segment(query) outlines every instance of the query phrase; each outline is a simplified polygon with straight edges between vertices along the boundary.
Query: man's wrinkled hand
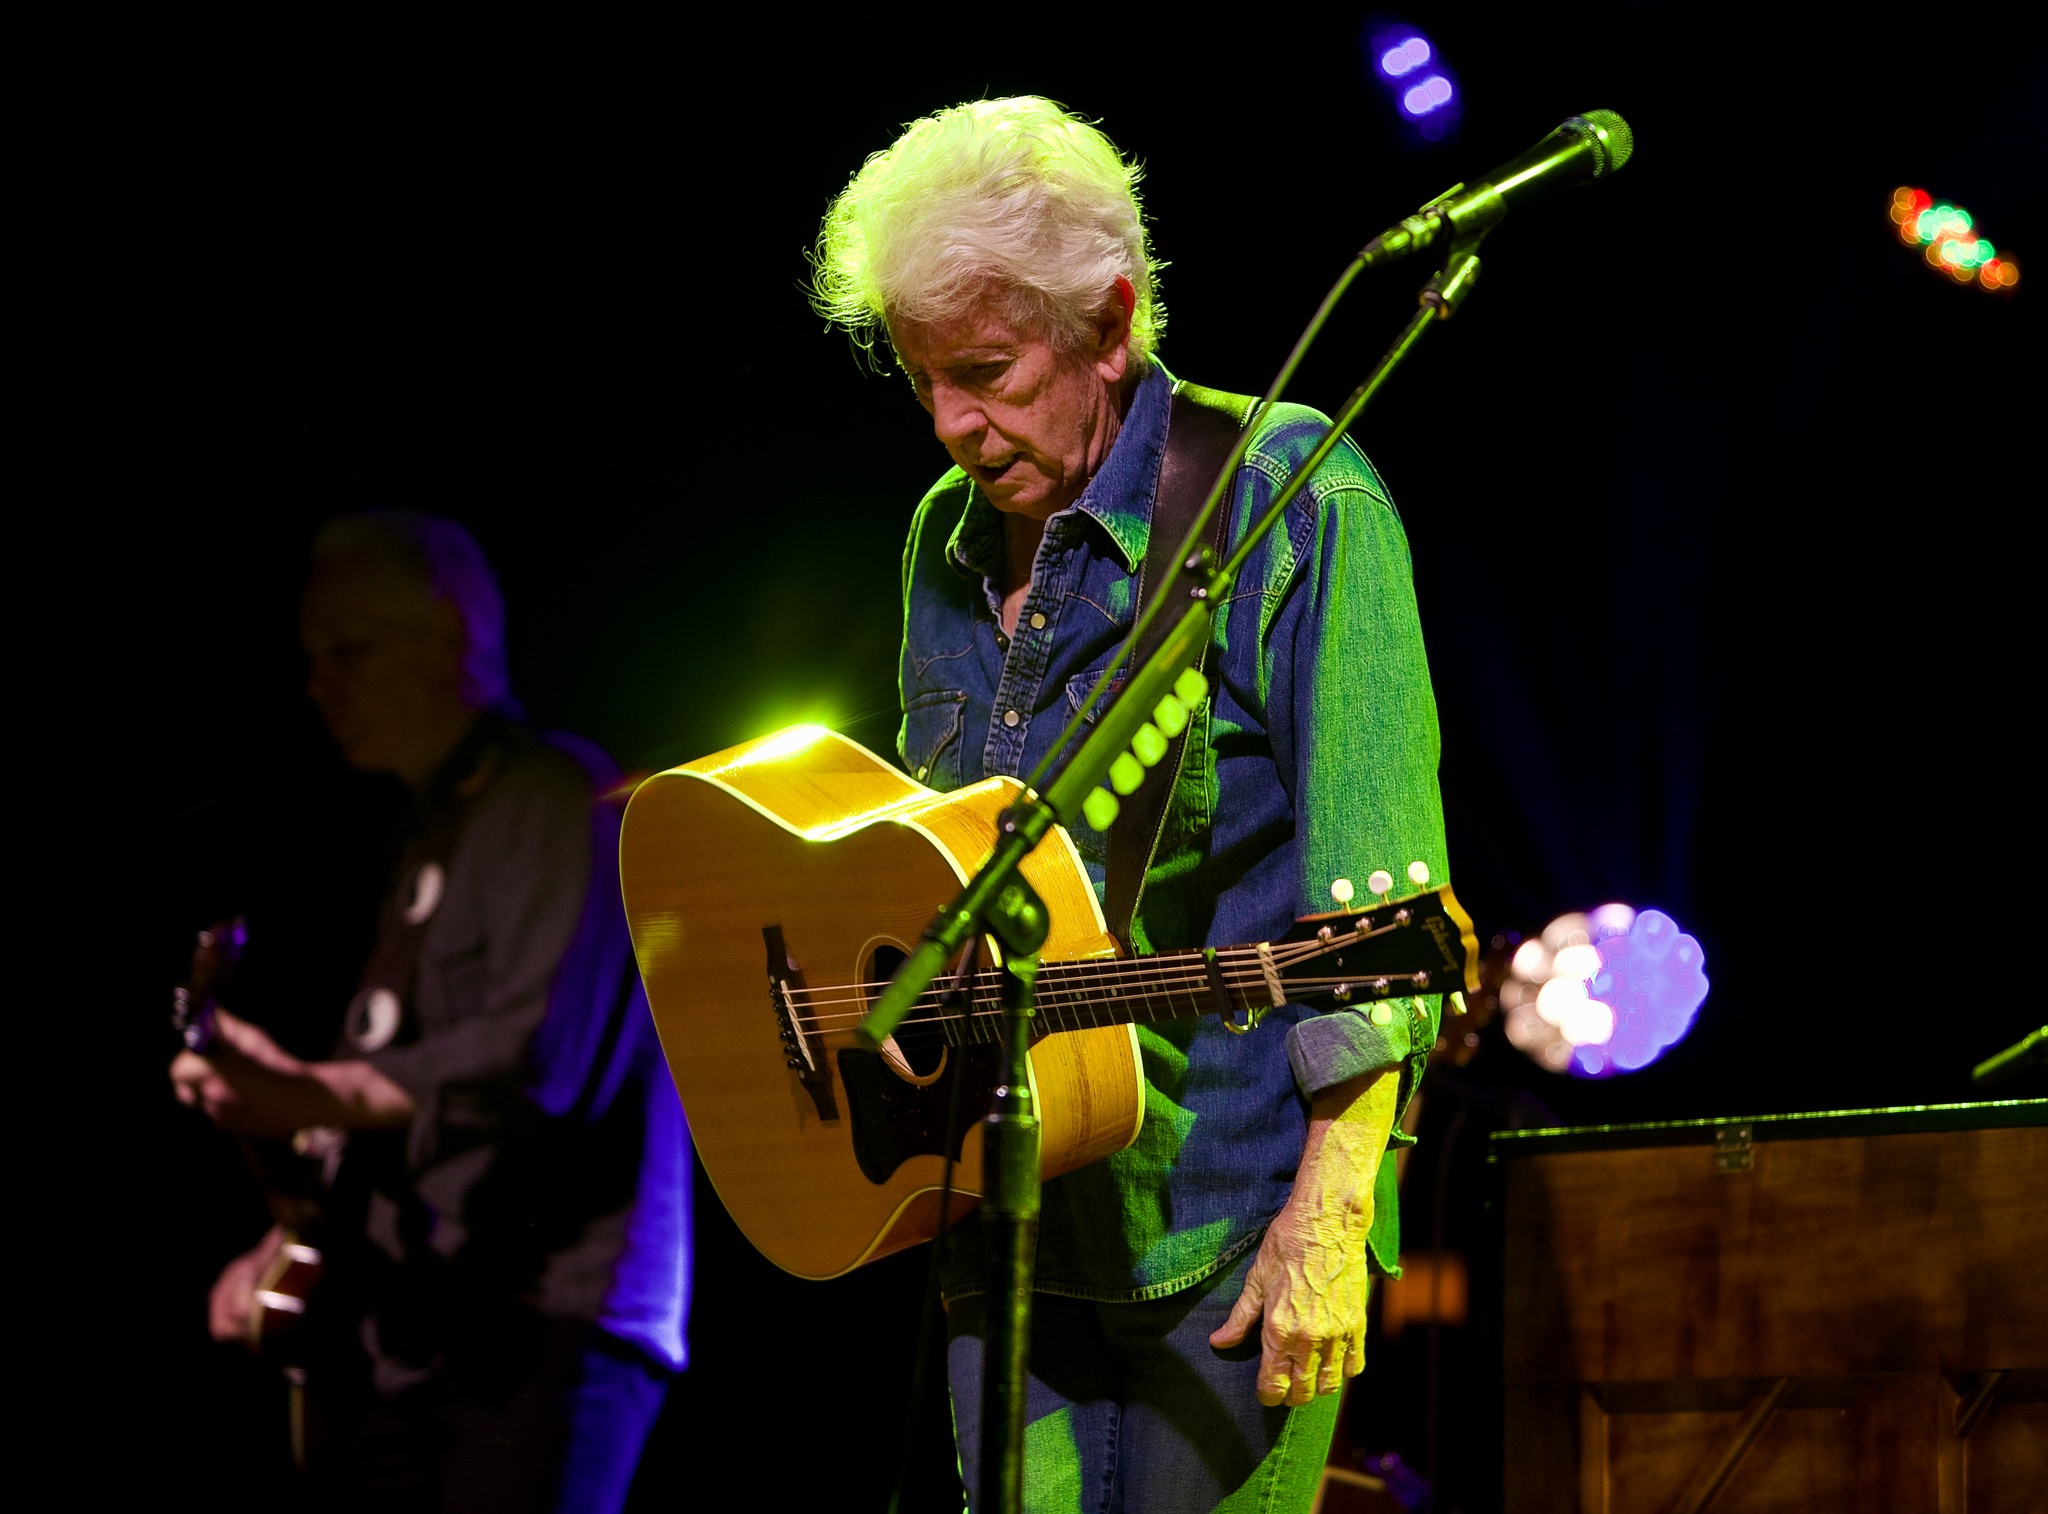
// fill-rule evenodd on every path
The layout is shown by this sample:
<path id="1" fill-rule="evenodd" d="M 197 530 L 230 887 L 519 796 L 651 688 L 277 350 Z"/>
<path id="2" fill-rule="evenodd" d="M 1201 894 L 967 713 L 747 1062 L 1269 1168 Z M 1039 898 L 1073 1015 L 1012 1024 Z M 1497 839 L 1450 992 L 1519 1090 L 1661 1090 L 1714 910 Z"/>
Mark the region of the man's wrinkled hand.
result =
<path id="1" fill-rule="evenodd" d="M 1263 1320 L 1257 1394 L 1262 1404 L 1300 1406 L 1319 1395 L 1334 1392 L 1363 1370 L 1367 1287 L 1363 1225 L 1298 1213 L 1292 1204 L 1269 1226 L 1240 1295 L 1224 1325 L 1209 1337 L 1212 1347 L 1225 1348 L 1242 1343 L 1255 1322 Z"/>

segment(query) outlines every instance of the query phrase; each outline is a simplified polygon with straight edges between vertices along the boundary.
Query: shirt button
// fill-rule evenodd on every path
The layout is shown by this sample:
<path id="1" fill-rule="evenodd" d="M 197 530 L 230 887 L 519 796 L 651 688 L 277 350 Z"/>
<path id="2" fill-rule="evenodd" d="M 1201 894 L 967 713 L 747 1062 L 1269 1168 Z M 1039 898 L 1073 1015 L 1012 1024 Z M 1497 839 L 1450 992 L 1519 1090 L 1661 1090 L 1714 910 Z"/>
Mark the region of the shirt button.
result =
<path id="1" fill-rule="evenodd" d="M 1013 728 L 1018 725 L 1021 719 L 1019 712 L 1014 709 L 1005 711 L 1003 718 L 1004 726 Z"/>
<path id="2" fill-rule="evenodd" d="M 1035 613 L 1031 616 L 1029 624 L 1033 630 L 1043 630 L 1047 623 L 1045 615 L 1041 613 Z"/>

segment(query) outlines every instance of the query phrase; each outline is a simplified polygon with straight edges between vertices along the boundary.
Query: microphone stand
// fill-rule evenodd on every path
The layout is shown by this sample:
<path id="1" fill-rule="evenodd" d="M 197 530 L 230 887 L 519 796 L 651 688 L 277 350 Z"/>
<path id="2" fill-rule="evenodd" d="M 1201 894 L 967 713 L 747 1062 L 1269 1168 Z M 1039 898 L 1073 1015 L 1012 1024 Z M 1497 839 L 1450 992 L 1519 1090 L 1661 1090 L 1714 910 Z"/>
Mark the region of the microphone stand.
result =
<path id="1" fill-rule="evenodd" d="M 1017 869 L 1055 824 L 1070 824 L 1208 641 L 1214 606 L 1224 601 L 1249 553 L 1273 526 L 1433 322 L 1451 317 L 1480 272 L 1477 248 L 1490 226 L 1454 240 L 1442 269 L 1420 290 L 1417 312 L 1335 417 L 1330 430 L 1224 564 L 1217 565 L 1203 543 L 1211 516 L 1250 441 L 1249 421 L 1183 545 L 1183 568 L 1197 578 L 1179 620 L 1106 711 L 1042 796 L 1031 786 L 998 818 L 999 839 L 990 857 L 953 903 L 939 913 L 856 1032 L 869 1046 L 879 1046 L 976 930 L 991 932 L 1004 945 L 1004 1015 L 1001 1070 L 990 1114 L 984 1123 L 984 1226 L 990 1240 L 990 1283 L 999 1300 L 988 1316 L 983 1372 L 978 1514 L 1012 1514 L 1023 1506 L 1023 1454 L 1031 1301 L 1040 1205 L 1040 1124 L 1031 1093 L 1028 1060 L 1039 953 L 1051 924 L 1043 902 Z M 1369 246 L 1331 291 L 1255 416 L 1273 403 L 1330 310 L 1356 274 L 1375 259 Z M 1170 577 L 1127 645 L 1135 645 L 1152 613 L 1167 601 Z M 1080 716 L 1060 740 L 1071 738 Z"/>

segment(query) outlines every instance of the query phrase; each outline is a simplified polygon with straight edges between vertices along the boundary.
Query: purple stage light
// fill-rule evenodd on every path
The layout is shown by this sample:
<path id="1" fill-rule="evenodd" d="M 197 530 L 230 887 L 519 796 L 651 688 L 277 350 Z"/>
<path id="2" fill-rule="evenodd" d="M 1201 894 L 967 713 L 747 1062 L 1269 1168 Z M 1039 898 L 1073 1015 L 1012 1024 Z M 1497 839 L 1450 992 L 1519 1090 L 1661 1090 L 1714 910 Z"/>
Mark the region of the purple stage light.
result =
<path id="1" fill-rule="evenodd" d="M 1609 903 L 1592 911 L 1561 916 L 1517 949 L 1500 996 L 1509 1041 L 1550 1071 L 1601 1078 L 1643 1067 L 1686 1034 L 1707 991 L 1700 945 L 1662 912 Z"/>
<path id="2" fill-rule="evenodd" d="M 1441 75 L 1433 75 L 1403 93 L 1401 106 L 1409 115 L 1419 117 L 1440 109 L 1454 100 L 1455 92 L 1449 81 Z"/>
<path id="3" fill-rule="evenodd" d="M 1419 36 L 1411 36 L 1380 53 L 1379 70 L 1388 78 L 1397 78 L 1410 73 L 1428 62 L 1434 56 L 1433 49 L 1426 39 Z"/>
<path id="4" fill-rule="evenodd" d="M 1443 139 L 1456 123 L 1463 104 L 1452 73 L 1445 65 L 1439 49 L 1426 37 L 1406 23 L 1386 22 L 1373 28 L 1365 48 L 1379 82 L 1389 91 L 1403 119 L 1424 139 L 1434 141 Z"/>
<path id="5" fill-rule="evenodd" d="M 1587 986 L 1592 1000 L 1606 1005 L 1612 1014 L 1613 1034 L 1603 1043 L 1578 1045 L 1572 1056 L 1572 1071 L 1585 1076 L 1605 1076 L 1646 1066 L 1687 1033 L 1708 990 L 1703 952 L 1695 939 L 1681 932 L 1671 916 L 1647 909 L 1637 916 L 1627 935 L 1604 942 L 1599 946 L 1600 968 Z"/>

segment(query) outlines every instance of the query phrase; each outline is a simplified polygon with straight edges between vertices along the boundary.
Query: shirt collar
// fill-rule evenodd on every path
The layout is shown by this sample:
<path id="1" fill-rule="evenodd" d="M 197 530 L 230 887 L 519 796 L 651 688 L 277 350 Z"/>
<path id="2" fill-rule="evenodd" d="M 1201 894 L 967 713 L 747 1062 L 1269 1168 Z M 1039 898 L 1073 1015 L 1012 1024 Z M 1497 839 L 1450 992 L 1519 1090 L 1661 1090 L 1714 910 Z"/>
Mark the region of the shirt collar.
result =
<path id="1" fill-rule="evenodd" d="M 1171 396 L 1178 383 L 1156 358 L 1138 385 L 1111 451 L 1073 506 L 1053 517 L 1054 522 L 1078 510 L 1102 526 L 1127 572 L 1135 572 L 1148 551 L 1150 526 L 1167 436 Z M 981 578 L 993 575 L 1001 566 L 1003 542 L 998 513 L 977 485 L 971 487 L 968 503 L 947 544 L 946 559 L 964 575 Z"/>

